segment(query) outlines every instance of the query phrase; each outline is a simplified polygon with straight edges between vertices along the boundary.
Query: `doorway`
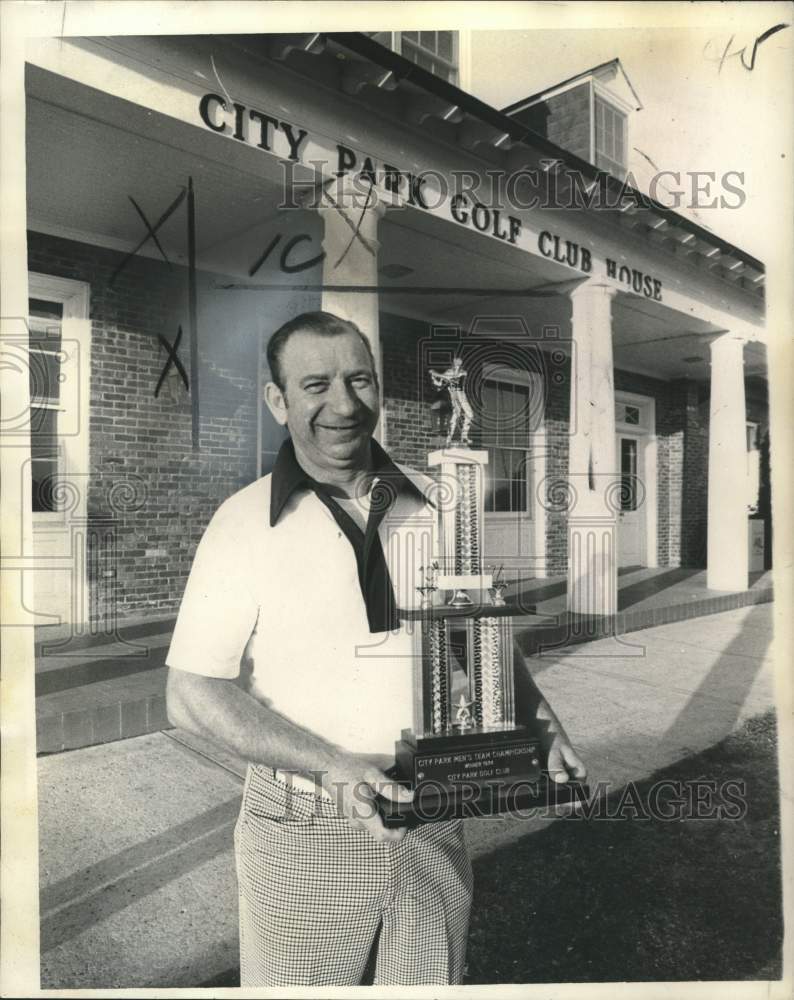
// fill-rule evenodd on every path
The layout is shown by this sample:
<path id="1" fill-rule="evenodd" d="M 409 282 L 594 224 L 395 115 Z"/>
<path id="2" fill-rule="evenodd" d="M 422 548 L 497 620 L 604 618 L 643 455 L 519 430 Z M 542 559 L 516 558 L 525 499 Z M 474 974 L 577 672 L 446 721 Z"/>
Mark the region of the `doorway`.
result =
<path id="1" fill-rule="evenodd" d="M 618 530 L 618 566 L 656 566 L 656 454 L 654 402 L 652 398 L 626 393 L 616 393 L 616 453 L 619 476 L 617 532 Z"/>
<path id="2" fill-rule="evenodd" d="M 544 510 L 535 498 L 536 486 L 544 476 L 544 404 L 543 381 L 537 373 L 510 369 L 492 364 L 484 366 L 479 387 L 478 416 L 475 428 L 475 446 L 488 452 L 484 497 L 484 529 L 483 562 L 494 569 L 500 567 L 508 580 L 524 579 L 545 576 L 545 533 Z"/>
<path id="3" fill-rule="evenodd" d="M 88 621 L 89 611 L 85 549 L 88 470 L 90 355 L 89 288 L 87 283 L 29 273 L 28 348 L 31 399 L 30 418 L 31 463 L 30 494 L 26 501 L 32 512 L 34 565 L 24 584 L 25 603 L 41 624 L 74 624 Z"/>

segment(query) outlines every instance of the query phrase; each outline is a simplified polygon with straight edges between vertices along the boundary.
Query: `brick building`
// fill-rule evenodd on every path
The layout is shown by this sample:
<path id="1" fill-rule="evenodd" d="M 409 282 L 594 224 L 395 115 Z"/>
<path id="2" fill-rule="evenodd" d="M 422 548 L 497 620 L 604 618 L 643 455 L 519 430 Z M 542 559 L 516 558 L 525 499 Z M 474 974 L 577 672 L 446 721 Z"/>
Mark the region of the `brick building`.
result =
<path id="1" fill-rule="evenodd" d="M 21 484 L 33 513 L 36 570 L 22 582 L 37 615 L 83 623 L 109 615 L 175 610 L 200 535 L 219 502 L 269 468 L 282 436 L 261 403 L 267 339 L 284 320 L 305 309 L 326 308 L 354 318 L 370 338 L 381 370 L 384 404 L 381 438 L 397 459 L 421 468 L 443 438 L 445 410 L 426 373 L 461 355 L 478 419 L 473 433 L 490 458 L 486 511 L 486 557 L 516 579 L 568 574 L 568 607 L 593 615 L 614 611 L 618 566 L 707 567 L 710 589 L 736 592 L 749 586 L 748 514 L 768 515 L 763 456 L 768 450 L 762 264 L 697 223 L 624 185 L 630 118 L 640 103 L 617 59 L 499 112 L 477 101 L 454 83 L 455 45 L 437 37 L 432 72 L 422 69 L 421 46 L 405 34 L 400 53 L 362 35 L 218 36 L 38 40 L 27 52 L 27 221 L 29 333 L 32 409 L 30 477 Z"/>

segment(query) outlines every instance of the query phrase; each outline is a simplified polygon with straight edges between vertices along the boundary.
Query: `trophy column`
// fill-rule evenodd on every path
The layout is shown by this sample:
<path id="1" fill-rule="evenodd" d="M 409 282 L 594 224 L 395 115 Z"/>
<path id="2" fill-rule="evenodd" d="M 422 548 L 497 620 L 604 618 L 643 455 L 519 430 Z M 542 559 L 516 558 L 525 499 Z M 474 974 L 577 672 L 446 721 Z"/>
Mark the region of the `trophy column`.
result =
<path id="1" fill-rule="evenodd" d="M 439 575 L 433 578 L 435 587 L 452 594 L 445 606 L 458 609 L 476 606 L 477 616 L 465 620 L 465 658 L 467 662 L 472 726 L 479 728 L 493 729 L 514 726 L 513 685 L 513 648 L 512 625 L 508 618 L 485 614 L 481 610 L 490 604 L 492 576 L 482 572 L 485 470 L 488 460 L 488 452 L 464 448 L 453 448 L 431 453 L 428 457 L 429 467 L 439 468 L 450 499 L 440 511 L 440 534 Z M 425 733 L 439 735 L 466 727 L 450 702 L 451 688 L 449 646 L 449 631 L 455 619 L 429 617 L 422 625 L 426 638 L 425 661 L 429 667 L 425 696 L 428 706 L 424 721 Z"/>
<path id="2" fill-rule="evenodd" d="M 504 601 L 505 578 L 483 572 L 483 543 L 485 476 L 489 453 L 469 447 L 468 429 L 474 415 L 462 389 L 466 373 L 459 358 L 443 373 L 431 371 L 434 384 L 449 391 L 454 411 L 445 448 L 428 455 L 428 466 L 440 470 L 442 505 L 438 512 L 439 529 L 432 567 L 420 567 L 421 608 L 401 611 L 402 620 L 414 626 L 415 676 L 414 729 L 404 730 L 395 747 L 395 775 L 414 789 L 415 800 L 409 809 L 413 822 L 431 822 L 459 814 L 464 806 L 475 803 L 479 816 L 504 811 L 520 801 L 547 796 L 539 790 L 542 774 L 540 739 L 515 721 L 512 616 L 522 613 Z M 393 822 L 407 821 L 398 815 Z"/>
<path id="3" fill-rule="evenodd" d="M 436 582 L 439 588 L 454 591 L 448 605 L 455 607 L 467 606 L 473 603 L 468 590 L 479 590 L 478 603 L 483 603 L 492 582 L 490 575 L 482 575 L 482 547 L 483 541 L 485 468 L 488 462 L 488 451 L 463 448 L 456 448 L 432 452 L 428 456 L 428 465 L 432 468 L 440 467 L 442 485 L 448 490 L 451 498 L 441 509 L 441 572 Z"/>

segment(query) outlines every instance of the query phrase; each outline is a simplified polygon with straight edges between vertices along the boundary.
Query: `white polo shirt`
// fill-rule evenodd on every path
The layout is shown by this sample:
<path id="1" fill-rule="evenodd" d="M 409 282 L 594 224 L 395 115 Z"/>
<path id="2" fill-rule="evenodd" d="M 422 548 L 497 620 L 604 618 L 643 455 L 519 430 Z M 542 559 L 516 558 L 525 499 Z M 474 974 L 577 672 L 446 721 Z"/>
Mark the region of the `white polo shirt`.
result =
<path id="1" fill-rule="evenodd" d="M 326 506 L 311 489 L 295 490 L 272 527 L 269 518 L 272 478 L 269 474 L 226 500 L 214 515 L 197 549 L 166 661 L 167 666 L 210 677 L 233 679 L 239 676 L 243 653 L 253 662 L 248 688 L 251 694 L 290 720 L 353 752 L 391 754 L 403 728 L 413 725 L 414 647 L 407 627 L 371 634 L 354 549 Z M 419 568 L 433 560 L 436 512 L 425 496 L 432 480 L 398 466 L 419 492 L 401 489 L 378 529 L 398 608 L 418 606 Z"/>

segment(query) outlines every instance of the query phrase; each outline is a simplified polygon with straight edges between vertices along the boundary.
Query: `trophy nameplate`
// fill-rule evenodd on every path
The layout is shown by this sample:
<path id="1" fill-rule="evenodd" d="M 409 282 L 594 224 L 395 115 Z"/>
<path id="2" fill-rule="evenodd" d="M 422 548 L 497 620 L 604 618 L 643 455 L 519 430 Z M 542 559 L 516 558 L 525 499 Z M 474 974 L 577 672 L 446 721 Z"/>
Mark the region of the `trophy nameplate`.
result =
<path id="1" fill-rule="evenodd" d="M 468 431 L 474 415 L 463 390 L 464 371 L 458 358 L 445 373 L 430 372 L 435 386 L 449 390 L 453 410 L 445 448 L 428 455 L 428 466 L 439 469 L 449 497 L 440 510 L 435 560 L 430 567 L 422 567 L 416 589 L 421 596 L 420 608 L 399 610 L 403 624 L 414 636 L 414 727 L 404 730 L 396 745 L 396 764 L 391 774 L 414 791 L 414 803 L 404 804 L 381 798 L 377 802 L 386 826 L 431 822 L 460 816 L 485 815 L 585 798 L 586 786 L 573 782 L 557 784 L 549 780 L 540 738 L 515 720 L 513 617 L 527 613 L 509 606 L 503 596 L 507 584 L 502 574 L 483 573 L 484 490 L 488 451 L 471 449 Z"/>

